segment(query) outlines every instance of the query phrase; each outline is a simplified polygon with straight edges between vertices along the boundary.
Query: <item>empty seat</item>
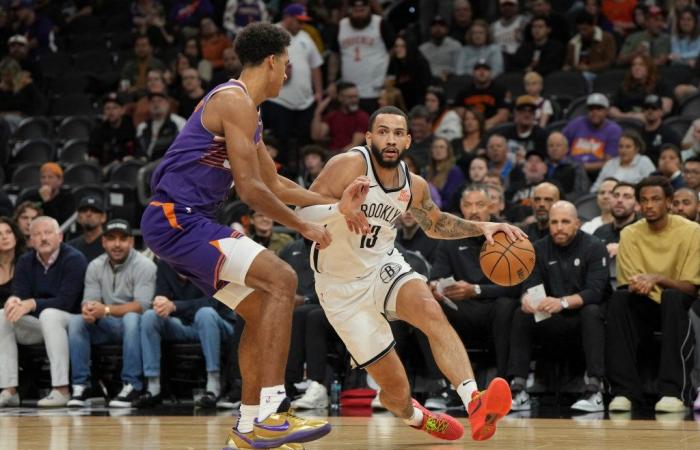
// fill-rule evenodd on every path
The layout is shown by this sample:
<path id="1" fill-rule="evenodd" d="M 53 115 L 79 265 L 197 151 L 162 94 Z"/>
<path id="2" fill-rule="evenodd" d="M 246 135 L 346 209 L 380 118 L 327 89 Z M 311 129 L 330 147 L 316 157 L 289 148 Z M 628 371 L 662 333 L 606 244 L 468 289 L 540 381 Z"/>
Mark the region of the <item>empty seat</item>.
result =
<path id="1" fill-rule="evenodd" d="M 88 95 L 75 93 L 77 94 L 67 94 L 54 96 L 51 106 L 51 114 L 58 116 L 89 115 L 90 116 L 94 115 L 96 111 L 92 101 Z"/>
<path id="2" fill-rule="evenodd" d="M 627 129 L 631 129 L 641 134 L 644 129 L 644 123 L 636 119 L 630 118 L 624 118 L 622 119 L 616 119 L 615 121 L 623 130 Z"/>
<path id="3" fill-rule="evenodd" d="M 56 137 L 61 140 L 77 139 L 88 140 L 90 136 L 90 133 L 95 123 L 90 118 L 82 116 L 71 116 L 63 119 L 56 130 Z"/>
<path id="4" fill-rule="evenodd" d="M 26 163 L 37 163 L 41 164 L 53 160 L 54 150 L 53 144 L 49 141 L 45 139 L 31 139 L 18 144 L 13 151 L 11 163 L 14 166 L 20 165 Z"/>
<path id="5" fill-rule="evenodd" d="M 593 193 L 591 194 L 587 194 L 583 196 L 578 198 L 575 203 L 579 216 L 582 221 L 587 221 L 592 219 L 600 215 L 600 210 L 597 203 L 597 194 Z"/>
<path id="6" fill-rule="evenodd" d="M 22 120 L 12 135 L 12 139 L 15 141 L 22 141 L 32 139 L 37 139 L 41 138 L 46 139 L 50 139 L 52 132 L 52 126 L 51 122 L 47 117 L 35 116 L 33 117 L 28 117 Z"/>
<path id="7" fill-rule="evenodd" d="M 90 73 L 101 73 L 108 72 L 114 69 L 113 64 L 113 59 L 112 54 L 106 50 L 90 50 L 77 53 L 73 55 L 73 68 Z"/>
<path id="8" fill-rule="evenodd" d="M 682 139 L 685 135 L 692 124 L 694 118 L 690 117 L 682 116 L 675 116 L 664 120 L 663 124 L 674 130 L 678 135 Z"/>
<path id="9" fill-rule="evenodd" d="M 627 72 L 625 69 L 611 69 L 597 75 L 593 83 L 593 92 L 603 93 L 608 96 L 615 94 L 622 83 Z"/>
<path id="10" fill-rule="evenodd" d="M 511 94 L 514 101 L 518 96 L 525 94 L 524 85 L 524 74 L 520 72 L 507 72 L 502 74 L 495 78 L 495 81 L 507 89 Z"/>
<path id="11" fill-rule="evenodd" d="M 668 66 L 660 66 L 660 78 L 669 86 L 675 86 L 681 84 L 687 84 L 692 83 L 695 75 L 694 70 L 685 65 L 672 65 Z"/>
<path id="12" fill-rule="evenodd" d="M 680 108 L 680 112 L 682 116 L 696 117 L 700 117 L 700 93 L 694 95 L 687 99 L 681 104 Z"/>
<path id="13" fill-rule="evenodd" d="M 559 71 L 551 73 L 545 77 L 543 95 L 548 96 L 557 96 L 575 98 L 588 94 L 588 83 L 581 73 L 577 72 Z"/>
<path id="14" fill-rule="evenodd" d="M 38 63 L 43 75 L 46 77 L 54 77 L 63 74 L 70 65 L 70 57 L 67 53 L 58 52 L 56 53 L 44 53 L 39 58 Z"/>
<path id="15" fill-rule="evenodd" d="M 64 183 L 68 185 L 75 186 L 89 184 L 95 184 L 101 182 L 102 175 L 100 167 L 95 164 L 87 162 L 80 162 L 69 165 L 64 172 Z"/>
<path id="16" fill-rule="evenodd" d="M 471 83 L 472 79 L 471 75 L 453 75 L 448 78 L 444 85 L 445 96 L 448 104 L 452 105 L 460 91 L 466 87 Z"/>
<path id="17" fill-rule="evenodd" d="M 137 191 L 134 185 L 110 184 L 108 187 L 110 208 L 112 218 L 117 218 L 125 220 L 129 222 L 133 228 L 140 228 L 140 220 L 143 209 L 137 198 Z"/>
<path id="18" fill-rule="evenodd" d="M 110 183 L 130 186 L 135 188 L 138 178 L 138 172 L 144 164 L 139 161 L 131 160 L 123 162 L 117 166 L 111 171 L 109 179 Z"/>
<path id="19" fill-rule="evenodd" d="M 150 182 L 152 175 L 160 160 L 150 162 L 140 168 L 137 174 L 137 190 L 139 202 L 142 206 L 146 206 L 150 200 L 151 194 Z"/>
<path id="20" fill-rule="evenodd" d="M 58 161 L 64 163 L 69 164 L 82 162 L 86 162 L 88 158 L 88 152 L 89 148 L 88 141 L 84 139 L 71 139 L 66 141 L 58 151 Z"/>
<path id="21" fill-rule="evenodd" d="M 587 97 L 583 96 L 572 101 L 566 111 L 563 117 L 567 120 L 570 120 L 579 116 L 585 115 L 587 112 L 587 107 L 586 103 Z"/>
<path id="22" fill-rule="evenodd" d="M 49 88 L 52 94 L 79 94 L 85 92 L 89 82 L 87 77 L 84 73 L 72 71 L 52 79 L 49 84 Z"/>
<path id="23" fill-rule="evenodd" d="M 27 163 L 16 168 L 13 173 L 11 179 L 11 183 L 17 186 L 21 189 L 38 186 L 40 183 L 40 170 L 41 164 L 35 163 Z"/>
<path id="24" fill-rule="evenodd" d="M 556 121 L 550 122 L 547 126 L 545 130 L 549 134 L 555 131 L 557 131 L 561 132 L 564 128 L 569 122 L 569 120 L 558 120 Z"/>

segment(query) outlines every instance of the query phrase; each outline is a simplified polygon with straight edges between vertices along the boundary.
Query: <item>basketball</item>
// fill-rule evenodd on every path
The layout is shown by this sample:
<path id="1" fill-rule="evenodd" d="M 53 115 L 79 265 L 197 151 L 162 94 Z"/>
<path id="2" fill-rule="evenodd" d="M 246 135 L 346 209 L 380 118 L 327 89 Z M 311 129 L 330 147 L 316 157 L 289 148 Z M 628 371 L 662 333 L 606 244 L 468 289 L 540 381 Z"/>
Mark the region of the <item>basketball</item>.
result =
<path id="1" fill-rule="evenodd" d="M 503 286 L 513 286 L 519 284 L 528 278 L 534 268 L 535 260 L 535 254 L 533 246 L 529 240 L 513 241 L 508 239 L 507 235 L 503 232 L 499 232 L 493 235 L 494 244 L 490 245 L 486 241 L 483 245 L 480 254 L 480 266 L 484 274 L 494 283 Z"/>

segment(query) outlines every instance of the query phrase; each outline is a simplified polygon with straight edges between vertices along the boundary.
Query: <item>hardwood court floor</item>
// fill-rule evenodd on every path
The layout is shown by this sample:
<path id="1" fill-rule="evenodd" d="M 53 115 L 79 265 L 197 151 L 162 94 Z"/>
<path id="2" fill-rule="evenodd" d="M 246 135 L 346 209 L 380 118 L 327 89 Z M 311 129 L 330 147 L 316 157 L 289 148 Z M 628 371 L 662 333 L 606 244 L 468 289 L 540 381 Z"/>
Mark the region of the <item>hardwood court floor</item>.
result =
<path id="1" fill-rule="evenodd" d="M 502 422 L 495 437 L 487 442 L 473 442 L 468 436 L 457 442 L 438 441 L 422 433 L 409 429 L 393 416 L 373 417 L 332 417 L 333 431 L 322 440 L 306 444 L 306 450 L 363 449 L 418 449 L 441 450 L 472 449 L 596 449 L 651 449 L 700 450 L 700 423 L 667 416 L 662 420 L 593 420 L 508 418 Z M 0 417 L 0 450 L 88 450 L 145 449 L 222 450 L 225 435 L 232 422 L 231 416 L 190 417 L 146 416 L 102 417 L 58 415 Z"/>

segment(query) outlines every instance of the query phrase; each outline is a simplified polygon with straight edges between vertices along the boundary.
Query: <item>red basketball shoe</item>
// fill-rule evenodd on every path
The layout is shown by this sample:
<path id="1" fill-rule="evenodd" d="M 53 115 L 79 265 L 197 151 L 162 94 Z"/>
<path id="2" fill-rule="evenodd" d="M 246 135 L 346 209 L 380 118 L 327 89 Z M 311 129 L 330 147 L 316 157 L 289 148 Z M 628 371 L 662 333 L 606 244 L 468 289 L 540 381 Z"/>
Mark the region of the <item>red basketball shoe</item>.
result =
<path id="1" fill-rule="evenodd" d="M 477 441 L 486 440 L 492 437 L 496 430 L 496 422 L 508 414 L 511 408 L 512 402 L 511 392 L 508 384 L 503 378 L 494 378 L 485 391 L 472 393 L 472 399 L 468 406 L 469 421 L 472 429 L 472 438 Z"/>
<path id="2" fill-rule="evenodd" d="M 423 414 L 423 419 L 420 426 L 413 426 L 413 428 L 424 431 L 429 434 L 440 439 L 451 440 L 456 440 L 462 437 L 464 433 L 464 429 L 461 423 L 456 419 L 446 414 L 432 412 L 422 406 L 417 400 L 413 399 L 413 406 L 421 410 Z"/>

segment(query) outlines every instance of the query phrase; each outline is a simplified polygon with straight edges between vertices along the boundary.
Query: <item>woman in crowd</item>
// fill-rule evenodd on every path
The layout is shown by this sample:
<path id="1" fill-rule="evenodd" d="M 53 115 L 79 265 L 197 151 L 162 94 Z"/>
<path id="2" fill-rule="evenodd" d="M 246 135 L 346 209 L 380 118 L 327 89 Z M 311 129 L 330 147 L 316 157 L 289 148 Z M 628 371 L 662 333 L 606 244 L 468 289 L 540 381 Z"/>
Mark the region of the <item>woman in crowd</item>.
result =
<path id="1" fill-rule="evenodd" d="M 684 161 L 692 157 L 700 156 L 700 119 L 695 119 L 687 131 L 681 143 L 682 151 L 682 160 Z"/>
<path id="2" fill-rule="evenodd" d="M 460 169 L 455 164 L 455 160 L 450 143 L 447 139 L 436 137 L 433 141 L 431 148 L 431 158 L 428 166 L 427 181 L 437 188 L 443 205 L 449 205 L 454 194 L 457 190 L 465 181 L 465 177 Z"/>
<path id="3" fill-rule="evenodd" d="M 615 96 L 615 101 L 610 111 L 611 118 L 622 119 L 630 118 L 644 121 L 644 115 L 641 109 L 646 95 L 655 94 L 662 98 L 662 107 L 664 114 L 668 114 L 673 106 L 672 93 L 667 86 L 661 79 L 651 57 L 647 55 L 637 55 L 632 59 L 630 67 L 624 79 Z"/>
<path id="4" fill-rule="evenodd" d="M 380 91 L 378 99 L 378 107 L 390 106 L 394 106 L 400 109 L 405 112 L 407 112 L 406 105 L 401 91 L 392 85 L 385 85 Z"/>
<path id="5" fill-rule="evenodd" d="M 457 55 L 454 73 L 457 75 L 471 75 L 476 62 L 481 59 L 485 59 L 489 64 L 491 68 L 492 77 L 496 77 L 504 72 L 504 65 L 503 56 L 500 48 L 496 45 L 491 43 L 489 27 L 486 21 L 480 19 L 474 21 L 466 35 L 466 40 L 467 44 L 463 46 Z"/>
<path id="6" fill-rule="evenodd" d="M 468 177 L 469 181 L 473 183 L 484 183 L 488 172 L 488 161 L 486 157 L 481 155 L 478 155 L 473 158 L 469 166 Z"/>
<path id="7" fill-rule="evenodd" d="M 2 309 L 7 299 L 11 294 L 11 287 L 14 274 L 15 265 L 17 260 L 24 250 L 24 237 L 15 223 L 9 217 L 0 217 L 0 309 Z"/>
<path id="8" fill-rule="evenodd" d="M 429 86 L 432 79 L 432 75 L 428 61 L 425 58 L 418 50 L 414 42 L 410 39 L 400 36 L 395 39 L 387 72 L 387 81 L 391 83 L 401 91 L 408 111 L 414 106 L 423 103 L 427 86 Z"/>
<path id="9" fill-rule="evenodd" d="M 679 12 L 676 22 L 676 26 L 671 38 L 671 53 L 669 57 L 673 65 L 685 65 L 690 67 L 694 67 L 697 58 L 700 53 L 700 28 L 698 25 L 698 18 L 697 11 L 691 8 L 687 8 Z"/>
<path id="10" fill-rule="evenodd" d="M 34 84 L 29 72 L 22 70 L 18 62 L 9 56 L 0 61 L 0 117 L 4 117 L 13 131 L 24 117 L 42 114 L 45 106 L 44 98 Z"/>
<path id="11" fill-rule="evenodd" d="M 31 248 L 29 237 L 30 237 L 30 231 L 29 227 L 32 220 L 37 217 L 43 215 L 43 210 L 35 203 L 31 201 L 26 201 L 19 204 L 15 209 L 13 216 L 13 222 L 17 225 L 22 237 L 28 248 Z"/>
<path id="12" fill-rule="evenodd" d="M 443 138 L 449 141 L 462 137 L 462 131 L 461 120 L 458 114 L 453 110 L 448 107 L 446 100 L 444 89 L 440 87 L 432 86 L 428 88 L 425 97 L 425 105 L 430 114 L 430 121 L 432 124 L 432 132 L 434 136 Z"/>
<path id="13" fill-rule="evenodd" d="M 647 156 L 643 155 L 645 147 L 644 142 L 637 132 L 630 130 L 625 130 L 621 135 L 618 146 L 618 156 L 611 159 L 605 163 L 590 191 L 592 193 L 596 193 L 603 181 L 608 178 L 614 178 L 621 182 L 625 182 L 636 184 L 644 178 L 654 172 L 656 169 L 653 163 Z"/>
<path id="14" fill-rule="evenodd" d="M 470 163 L 479 150 L 482 146 L 482 140 L 484 133 L 485 126 L 484 117 L 482 113 L 471 107 L 465 107 L 464 114 L 462 120 L 462 137 L 453 140 L 451 144 L 457 160 L 456 164 L 466 176 L 469 170 Z"/>

